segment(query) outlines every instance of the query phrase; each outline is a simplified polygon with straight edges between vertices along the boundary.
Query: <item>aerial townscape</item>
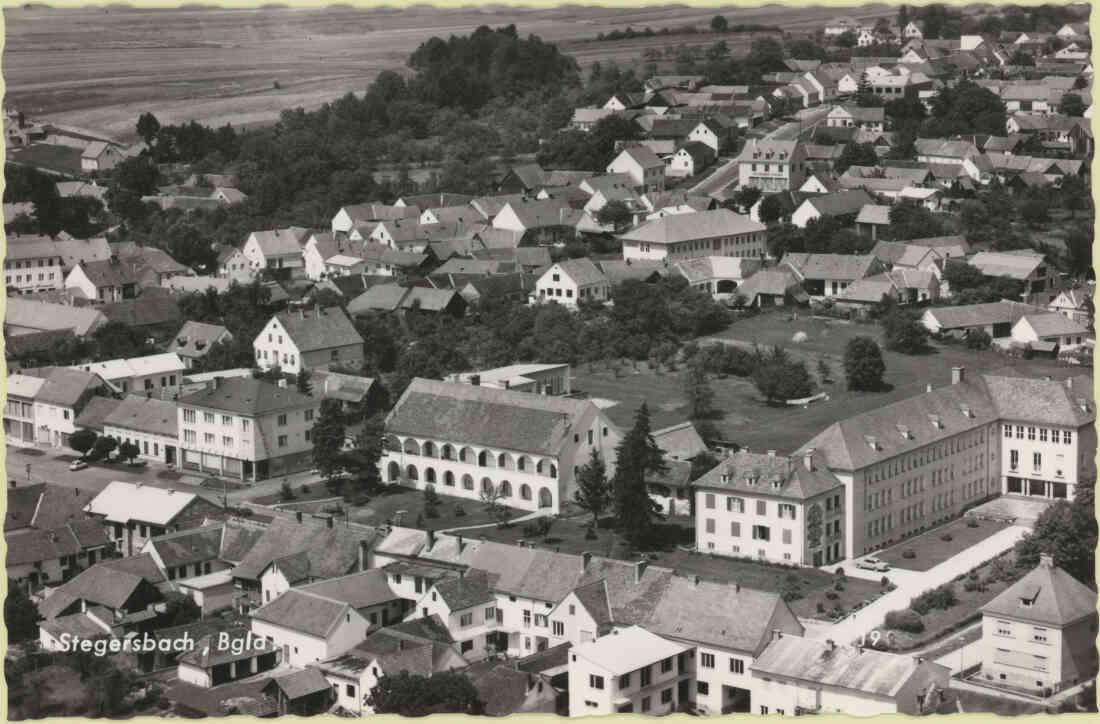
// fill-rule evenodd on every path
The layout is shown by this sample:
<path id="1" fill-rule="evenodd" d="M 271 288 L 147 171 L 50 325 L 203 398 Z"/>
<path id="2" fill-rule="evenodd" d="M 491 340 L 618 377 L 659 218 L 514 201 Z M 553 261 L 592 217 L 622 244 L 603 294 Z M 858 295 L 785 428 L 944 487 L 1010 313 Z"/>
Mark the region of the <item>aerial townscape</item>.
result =
<path id="1" fill-rule="evenodd" d="M 1096 474 L 1090 7 L 1084 5 L 821 8 L 478 8 L 172 9 L 22 7 L 5 9 L 5 357 L 7 710 L 9 719 L 406 714 L 700 715 L 1047 714 L 1097 712 Z"/>

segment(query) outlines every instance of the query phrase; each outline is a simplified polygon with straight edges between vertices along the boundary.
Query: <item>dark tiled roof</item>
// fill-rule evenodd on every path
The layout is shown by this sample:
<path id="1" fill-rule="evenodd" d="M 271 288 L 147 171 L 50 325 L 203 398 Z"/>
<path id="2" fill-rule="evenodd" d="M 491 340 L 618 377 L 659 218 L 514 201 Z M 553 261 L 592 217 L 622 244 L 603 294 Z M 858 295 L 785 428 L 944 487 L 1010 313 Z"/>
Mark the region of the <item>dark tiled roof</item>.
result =
<path id="1" fill-rule="evenodd" d="M 50 529 L 32 530 L 6 537 L 8 566 L 17 566 L 34 562 L 54 560 L 78 553 L 90 547 L 106 546 L 109 542 L 103 527 L 98 521 L 86 520 L 78 520 Z"/>
<path id="2" fill-rule="evenodd" d="M 436 590 L 452 612 L 490 602 L 495 600 L 488 575 L 483 571 L 470 571 L 467 575 L 445 579 L 436 584 Z"/>
<path id="3" fill-rule="evenodd" d="M 311 577 L 317 579 L 332 578 L 350 573 L 358 564 L 360 541 L 373 545 L 378 533 L 373 529 L 360 526 L 336 526 L 330 529 L 324 524 L 279 519 L 273 522 L 263 533 L 233 571 L 234 578 L 257 580 L 264 569 L 273 561 L 297 554 L 305 554 L 309 565 L 308 572 Z"/>
<path id="4" fill-rule="evenodd" d="M 218 387 L 210 386 L 191 394 L 183 396 L 178 401 L 180 405 L 188 405 L 251 415 L 260 415 L 281 410 L 293 409 L 319 404 L 316 398 L 301 393 L 293 386 L 281 387 L 275 383 L 260 378 L 227 378 L 220 381 Z"/>
<path id="5" fill-rule="evenodd" d="M 283 312 L 277 315 L 277 319 L 298 348 L 301 353 L 355 344 L 363 344 L 364 341 L 345 312 L 337 306 L 319 310 L 303 308 L 299 310 Z"/>
<path id="6" fill-rule="evenodd" d="M 291 588 L 283 594 L 252 612 L 252 618 L 295 631 L 322 638 L 326 638 L 329 633 L 343 618 L 345 613 L 349 608 L 348 604 L 308 593 L 299 589 Z"/>
<path id="7" fill-rule="evenodd" d="M 199 562 L 207 561 L 218 558 L 222 534 L 222 524 L 190 529 L 153 538 L 152 542 L 163 564 L 168 568 Z"/>
<path id="8" fill-rule="evenodd" d="M 982 614 L 1019 619 L 1060 627 L 1067 625 L 1087 616 L 1096 616 L 1097 593 L 1045 559 L 1040 565 L 1011 586 L 982 608 Z"/>
<path id="9" fill-rule="evenodd" d="M 742 492 L 790 499 L 805 500 L 844 486 L 838 479 L 823 465 L 816 465 L 813 470 L 808 470 L 801 459 L 757 453 L 738 452 L 723 460 L 714 468 L 692 483 L 694 487 Z"/>
<path id="10" fill-rule="evenodd" d="M 592 403 L 585 401 L 554 397 L 531 395 L 527 393 L 415 378 L 386 419 L 387 432 L 405 433 L 462 444 L 469 443 L 512 450 L 554 455 L 566 441 L 569 432 Z"/>
<path id="11" fill-rule="evenodd" d="M 357 609 L 394 600 L 400 597 L 389 587 L 387 573 L 381 569 L 370 570 L 330 579 L 300 587 L 301 590 L 335 600 L 345 602 Z"/>
<path id="12" fill-rule="evenodd" d="M 77 427 L 102 432 L 105 419 L 121 404 L 123 400 L 99 396 L 93 396 L 87 402 L 84 408 L 77 417 L 75 423 Z"/>

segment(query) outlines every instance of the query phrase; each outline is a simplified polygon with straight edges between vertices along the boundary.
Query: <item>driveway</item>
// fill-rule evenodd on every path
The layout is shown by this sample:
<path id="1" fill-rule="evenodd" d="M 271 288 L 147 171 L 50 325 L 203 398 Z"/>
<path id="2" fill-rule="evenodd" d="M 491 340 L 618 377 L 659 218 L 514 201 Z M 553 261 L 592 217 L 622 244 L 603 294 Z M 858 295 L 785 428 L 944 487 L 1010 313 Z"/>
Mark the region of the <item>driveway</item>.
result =
<path id="1" fill-rule="evenodd" d="M 873 631 L 882 624 L 886 613 L 893 610 L 907 608 L 910 600 L 926 590 L 950 581 L 980 564 L 995 557 L 1008 550 L 1030 529 L 1024 526 L 1011 526 L 995 534 L 927 571 L 920 572 L 897 569 L 884 573 L 855 568 L 853 561 L 845 561 L 842 566 L 848 576 L 878 581 L 885 575 L 897 586 L 895 590 L 884 595 L 866 607 L 835 623 L 807 626 L 806 637 L 821 639 L 832 639 L 840 643 L 850 643 Z M 828 570 L 835 570 L 838 566 L 832 565 Z"/>

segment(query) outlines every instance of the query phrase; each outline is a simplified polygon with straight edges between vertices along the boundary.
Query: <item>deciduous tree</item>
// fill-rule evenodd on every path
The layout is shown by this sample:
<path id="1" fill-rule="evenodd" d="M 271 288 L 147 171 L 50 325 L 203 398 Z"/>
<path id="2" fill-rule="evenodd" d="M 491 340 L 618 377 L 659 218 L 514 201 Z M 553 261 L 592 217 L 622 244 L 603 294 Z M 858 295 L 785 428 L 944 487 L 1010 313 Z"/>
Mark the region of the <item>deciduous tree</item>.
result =
<path id="1" fill-rule="evenodd" d="M 606 467 L 598 449 L 592 448 L 589 461 L 580 468 L 577 475 L 577 489 L 574 494 L 574 502 L 583 510 L 593 515 L 593 527 L 598 527 L 599 519 L 602 514 L 611 507 L 613 500 L 611 487 L 606 475 Z"/>
<path id="2" fill-rule="evenodd" d="M 871 337 L 859 336 L 850 340 L 846 347 L 844 361 L 845 373 L 849 389 L 859 391 L 874 391 L 881 388 L 885 371 L 885 367 L 880 347 Z"/>

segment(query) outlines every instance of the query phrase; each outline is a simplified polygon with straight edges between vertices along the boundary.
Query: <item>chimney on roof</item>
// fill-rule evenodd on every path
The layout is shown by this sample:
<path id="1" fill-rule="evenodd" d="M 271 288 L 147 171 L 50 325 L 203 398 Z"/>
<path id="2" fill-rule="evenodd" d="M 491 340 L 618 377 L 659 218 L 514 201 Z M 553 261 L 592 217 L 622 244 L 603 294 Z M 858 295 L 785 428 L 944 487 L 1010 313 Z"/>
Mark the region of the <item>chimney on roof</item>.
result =
<path id="1" fill-rule="evenodd" d="M 360 540 L 358 544 L 358 563 L 359 571 L 364 571 L 368 570 L 369 560 L 369 552 L 368 541 L 364 540 Z M 332 516 L 329 519 L 329 526 L 332 527 Z"/>
<path id="2" fill-rule="evenodd" d="M 835 641 L 831 639 L 827 639 L 826 642 L 827 645 L 829 650 L 831 651 L 835 650 L 836 646 Z"/>
<path id="3" fill-rule="evenodd" d="M 965 381 L 965 367 L 961 366 L 957 366 L 951 368 L 951 377 L 952 385 L 957 385 Z"/>
<path id="4" fill-rule="evenodd" d="M 592 557 L 592 553 L 588 551 L 584 551 L 582 554 L 582 570 L 587 570 L 591 562 Z"/>
<path id="5" fill-rule="evenodd" d="M 435 544 L 436 540 L 436 535 L 434 530 L 430 529 L 426 530 L 427 536 L 427 551 L 431 551 Z"/>
<path id="6" fill-rule="evenodd" d="M 470 384 L 474 386 L 479 386 L 480 384 L 481 378 L 480 374 L 474 374 L 469 377 Z"/>
<path id="7" fill-rule="evenodd" d="M 813 457 L 815 452 L 815 448 L 809 448 L 803 452 L 803 462 L 804 468 L 808 471 L 813 471 L 814 469 Z"/>
<path id="8" fill-rule="evenodd" d="M 464 538 L 461 534 L 456 536 L 458 552 L 462 553 L 464 549 Z"/>
<path id="9" fill-rule="evenodd" d="M 929 393 L 933 391 L 933 387 L 931 383 L 927 383 L 926 385 L 925 392 Z"/>
<path id="10" fill-rule="evenodd" d="M 640 583 L 648 563 L 648 561 L 644 559 L 634 562 L 634 583 Z"/>
<path id="11" fill-rule="evenodd" d="M 1039 558 L 1039 568 L 1054 568 L 1054 563 L 1053 556 L 1052 554 L 1042 553 Z"/>
<path id="12" fill-rule="evenodd" d="M 330 514 L 326 518 L 326 527 L 330 529 L 334 528 L 334 516 Z"/>
<path id="13" fill-rule="evenodd" d="M 774 641 L 782 639 L 783 635 L 781 630 L 777 628 L 772 629 L 772 633 L 771 640 Z"/>
<path id="14" fill-rule="evenodd" d="M 693 577 L 693 584 L 694 586 L 698 586 L 701 582 L 701 578 L 698 574 Z"/>

